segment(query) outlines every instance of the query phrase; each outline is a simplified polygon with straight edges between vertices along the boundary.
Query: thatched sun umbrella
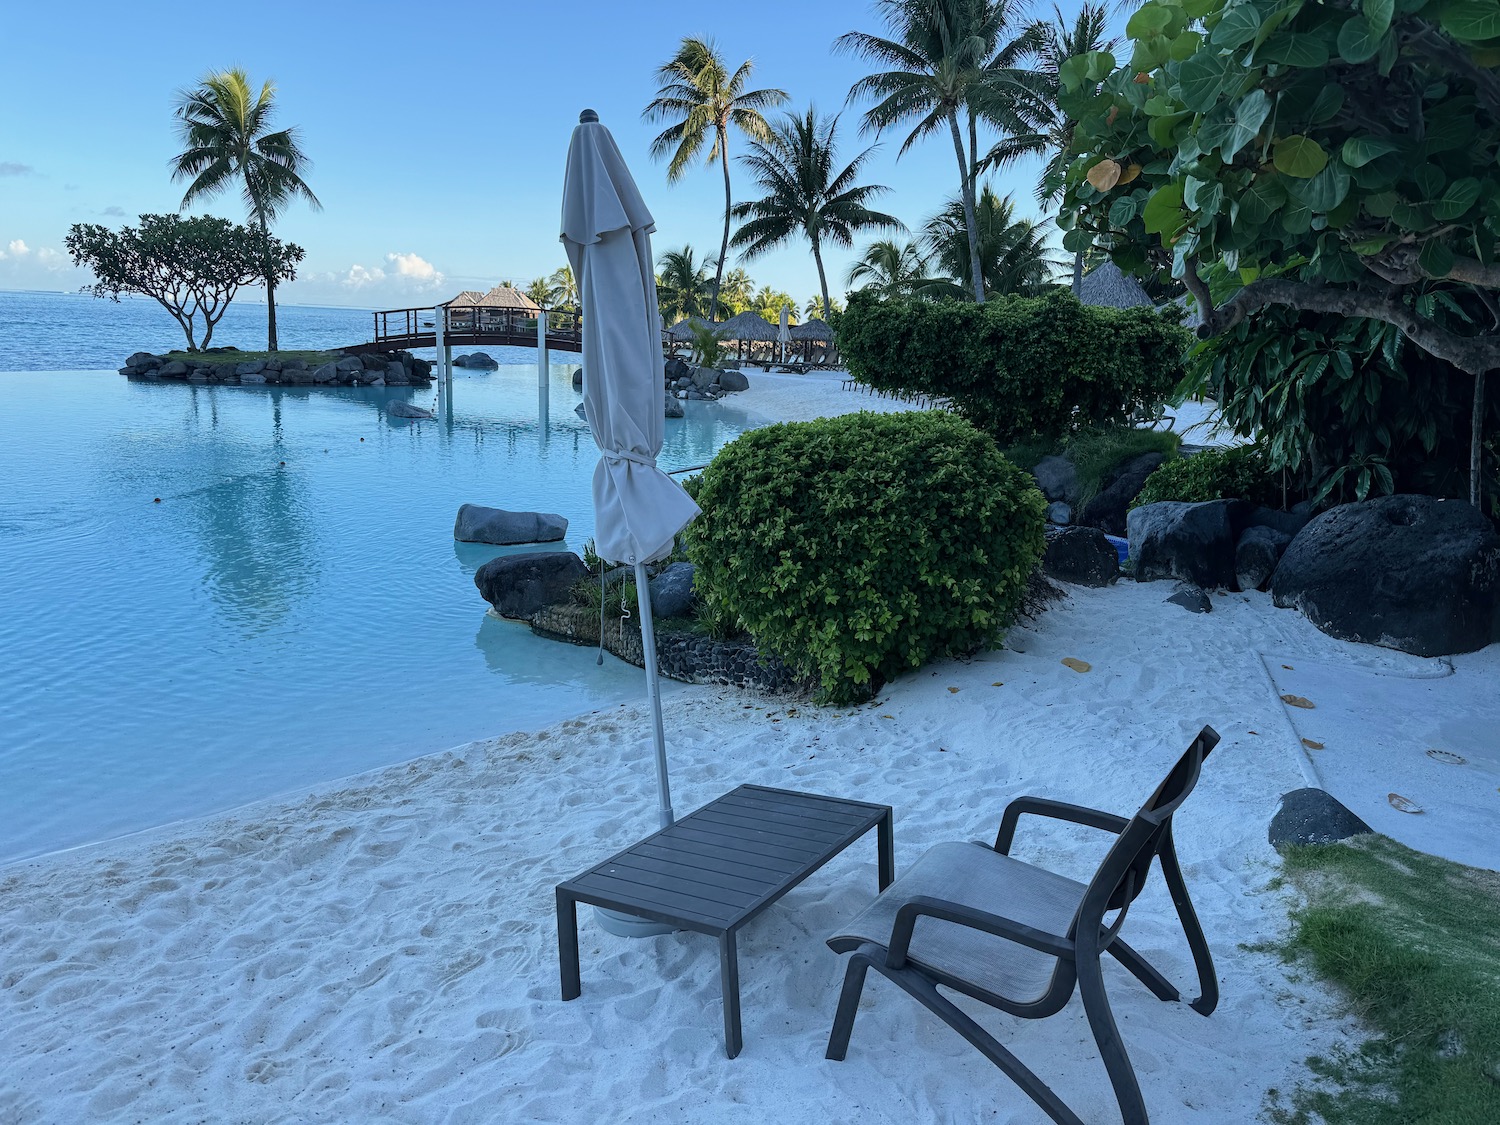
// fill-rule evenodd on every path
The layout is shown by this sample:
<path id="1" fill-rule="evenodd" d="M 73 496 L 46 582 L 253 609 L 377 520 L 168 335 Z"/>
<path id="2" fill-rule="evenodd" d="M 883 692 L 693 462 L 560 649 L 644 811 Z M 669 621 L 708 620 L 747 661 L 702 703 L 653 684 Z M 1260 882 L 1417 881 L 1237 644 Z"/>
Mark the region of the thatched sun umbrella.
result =
<path id="1" fill-rule="evenodd" d="M 722 324 L 719 329 L 725 339 L 736 341 L 740 346 L 740 355 L 743 359 L 744 344 L 759 342 L 776 342 L 778 329 L 754 311 L 747 311 L 731 318 Z"/>
<path id="2" fill-rule="evenodd" d="M 823 320 L 812 318 L 805 322 L 791 327 L 788 332 L 793 342 L 802 342 L 804 362 L 808 362 L 811 349 L 815 343 L 830 347 L 834 340 L 834 332 Z"/>

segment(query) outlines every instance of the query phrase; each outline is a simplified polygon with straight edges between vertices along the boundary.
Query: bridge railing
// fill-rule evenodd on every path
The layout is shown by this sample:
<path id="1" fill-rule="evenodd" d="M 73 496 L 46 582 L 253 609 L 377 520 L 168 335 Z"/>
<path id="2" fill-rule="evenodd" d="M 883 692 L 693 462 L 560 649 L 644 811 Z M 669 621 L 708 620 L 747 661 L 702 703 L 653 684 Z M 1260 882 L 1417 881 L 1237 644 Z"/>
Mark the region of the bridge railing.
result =
<path id="1" fill-rule="evenodd" d="M 481 338 L 506 338 L 522 345 L 535 343 L 537 318 L 526 309 L 491 306 L 452 306 L 387 310 L 374 312 L 374 339 L 377 345 L 388 342 L 394 345 L 414 337 L 434 335 L 440 317 L 444 336 L 452 342 L 468 342 Z M 575 351 L 581 343 L 581 317 L 576 307 L 559 307 L 547 310 L 547 339 L 558 346 L 572 345 Z"/>

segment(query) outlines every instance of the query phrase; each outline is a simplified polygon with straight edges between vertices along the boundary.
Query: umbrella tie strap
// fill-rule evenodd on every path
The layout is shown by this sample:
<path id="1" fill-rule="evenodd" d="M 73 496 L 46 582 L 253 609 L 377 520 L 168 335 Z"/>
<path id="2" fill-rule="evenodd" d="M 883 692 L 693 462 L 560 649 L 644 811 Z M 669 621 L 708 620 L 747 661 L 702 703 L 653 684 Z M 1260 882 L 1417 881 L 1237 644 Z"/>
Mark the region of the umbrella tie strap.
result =
<path id="1" fill-rule="evenodd" d="M 626 450 L 608 450 L 602 452 L 602 456 L 605 461 L 627 461 L 651 467 L 656 467 L 656 458 Z"/>
<path id="2" fill-rule="evenodd" d="M 600 608 L 599 649 L 596 664 L 602 667 L 605 642 L 604 631 L 606 586 L 605 577 L 606 569 L 604 559 L 599 559 L 600 581 Z"/>

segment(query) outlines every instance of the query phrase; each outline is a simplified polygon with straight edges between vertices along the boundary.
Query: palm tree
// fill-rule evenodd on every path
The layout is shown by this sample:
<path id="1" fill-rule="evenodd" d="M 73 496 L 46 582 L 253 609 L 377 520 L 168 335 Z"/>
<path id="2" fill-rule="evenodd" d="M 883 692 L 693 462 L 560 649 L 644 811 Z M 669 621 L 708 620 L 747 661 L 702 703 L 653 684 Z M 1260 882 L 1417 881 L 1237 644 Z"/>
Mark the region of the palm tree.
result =
<path id="1" fill-rule="evenodd" d="M 880 7 L 893 34 L 890 38 L 854 31 L 839 37 L 834 47 L 894 68 L 862 78 L 851 88 L 850 99 L 872 98 L 876 102 L 863 116 L 864 129 L 878 133 L 901 122 L 917 121 L 898 152 L 898 157 L 923 138 L 948 128 L 960 171 L 960 194 L 970 245 L 970 260 L 977 265 L 971 279 L 975 301 L 984 303 L 983 279 L 977 268 L 979 257 L 975 204 L 978 164 L 977 122 L 982 118 L 1008 132 L 1025 124 L 1013 108 L 1033 82 L 1022 64 L 1040 51 L 1045 41 L 1040 25 L 1030 24 L 1002 44 L 1013 27 L 1016 0 L 882 0 Z"/>
<path id="2" fill-rule="evenodd" d="M 878 185 L 856 185 L 856 177 L 874 147 L 862 151 L 841 171 L 835 172 L 837 116 L 820 121 L 813 106 L 802 116 L 788 114 L 763 142 L 753 142 L 741 160 L 765 194 L 760 199 L 738 204 L 732 209 L 735 217 L 744 220 L 731 241 L 751 259 L 800 234 L 809 241 L 818 272 L 824 307 L 830 303 L 822 246 L 826 243 L 841 247 L 851 247 L 854 233 L 865 229 L 906 229 L 896 217 L 868 209 L 865 202 L 888 188 Z"/>
<path id="3" fill-rule="evenodd" d="M 575 306 L 580 302 L 576 281 L 569 265 L 564 265 L 550 275 L 548 280 L 553 306 Z"/>
<path id="4" fill-rule="evenodd" d="M 723 278 L 720 295 L 720 303 L 726 316 L 734 316 L 749 309 L 754 293 L 754 282 L 743 268 L 736 268 L 728 271 Z"/>
<path id="5" fill-rule="evenodd" d="M 804 311 L 807 317 L 820 319 L 826 322 L 830 320 L 830 307 L 833 312 L 841 312 L 843 308 L 842 304 L 836 301 L 830 303 L 826 297 L 816 295 L 808 299 L 804 307 Z"/>
<path id="6" fill-rule="evenodd" d="M 538 305 L 544 308 L 551 306 L 553 294 L 552 287 L 546 279 L 539 277 L 532 280 L 528 285 L 525 291 L 525 295 Z"/>
<path id="7" fill-rule="evenodd" d="M 772 323 L 778 323 L 782 309 L 787 309 L 789 323 L 794 324 L 799 321 L 799 314 L 795 300 L 787 293 L 774 290 L 769 286 L 765 286 L 756 292 L 749 309 Z"/>
<path id="8" fill-rule="evenodd" d="M 919 246 L 911 241 L 899 243 L 891 239 L 880 239 L 871 243 L 860 258 L 852 264 L 846 276 L 847 286 L 872 289 L 887 297 L 910 297 L 930 283 L 927 274 L 928 264 Z"/>
<path id="9" fill-rule="evenodd" d="M 316 211 L 322 206 L 302 177 L 312 166 L 300 146 L 300 138 L 294 126 L 271 132 L 276 86 L 268 79 L 255 96 L 245 71 L 240 68 L 209 72 L 195 89 L 181 92 L 174 113 L 184 150 L 171 161 L 173 180 L 191 179 L 179 207 L 184 210 L 197 199 L 213 196 L 238 181 L 249 216 L 263 232 L 269 233 L 271 223 L 286 205 L 300 196 Z M 275 297 L 275 270 L 268 264 L 265 276 L 268 311 L 268 351 L 278 351 Z"/>
<path id="10" fill-rule="evenodd" d="M 1040 83 L 1019 109 L 1031 126 L 1001 139 L 981 162 L 980 169 L 1003 168 L 1025 157 L 1051 154 L 1037 183 L 1037 200 L 1044 204 L 1053 203 L 1062 192 L 1066 164 L 1063 155 L 1071 143 L 1073 124 L 1056 104 L 1060 90 L 1058 71 L 1063 62 L 1075 56 L 1095 51 L 1113 50 L 1117 39 L 1107 38 L 1108 12 L 1103 4 L 1086 2 L 1070 24 L 1060 8 L 1054 5 L 1055 22 L 1047 28 L 1047 43 L 1041 54 Z M 1083 275 L 1084 251 L 1074 253 L 1072 289 L 1077 296 Z"/>
<path id="11" fill-rule="evenodd" d="M 709 285 L 706 265 L 695 261 L 695 252 L 691 246 L 685 246 L 681 249 L 665 251 L 658 259 L 656 283 L 660 311 L 671 324 L 689 317 L 703 317 Z"/>
<path id="12" fill-rule="evenodd" d="M 1047 283 L 1059 263 L 1049 258 L 1041 223 L 1015 217 L 1012 197 L 999 198 L 988 183 L 981 190 L 976 206 L 979 241 L 978 270 L 988 291 L 996 293 L 1034 293 Z M 936 265 L 954 281 L 952 290 L 964 294 L 963 280 L 975 273 L 961 201 L 953 199 L 925 225 L 924 239 Z"/>
<path id="13" fill-rule="evenodd" d="M 712 318 L 718 319 L 719 292 L 729 243 L 732 200 L 728 153 L 729 129 L 731 124 L 752 140 L 764 140 L 771 132 L 760 111 L 782 104 L 789 96 L 781 89 L 744 90 L 753 68 L 753 60 L 746 60 L 731 74 L 714 41 L 685 36 L 673 57 L 656 71 L 659 89 L 643 113 L 644 120 L 672 122 L 651 144 L 651 155 L 659 160 L 670 155 L 667 172 L 669 183 L 680 179 L 713 134 L 706 163 L 722 165 L 725 197 L 724 230 L 720 254 L 716 262 L 710 307 Z"/>

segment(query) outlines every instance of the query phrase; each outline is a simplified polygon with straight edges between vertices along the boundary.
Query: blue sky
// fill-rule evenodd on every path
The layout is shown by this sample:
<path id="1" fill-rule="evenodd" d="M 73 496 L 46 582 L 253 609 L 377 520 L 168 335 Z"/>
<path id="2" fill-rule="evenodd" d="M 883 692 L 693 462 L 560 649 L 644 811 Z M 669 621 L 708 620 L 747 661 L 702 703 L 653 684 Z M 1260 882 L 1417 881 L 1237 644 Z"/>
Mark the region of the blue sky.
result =
<path id="1" fill-rule="evenodd" d="M 701 168 L 671 187 L 647 150 L 657 129 L 642 122 L 641 110 L 655 92 L 654 71 L 685 34 L 714 36 L 732 63 L 754 58 L 754 86 L 778 86 L 792 95 L 787 107 L 838 111 L 866 63 L 831 51 L 832 40 L 847 30 L 881 30 L 871 4 L 763 1 L 750 7 L 678 2 L 439 5 L 268 0 L 253 6 L 82 1 L 62 9 L 40 4 L 12 5 L 5 19 L 8 46 L 0 73 L 0 288 L 74 289 L 89 279 L 66 260 L 62 237 L 75 221 L 120 225 L 139 213 L 175 211 L 182 192 L 166 171 L 176 147 L 171 110 L 175 93 L 212 68 L 237 65 L 278 84 L 279 123 L 298 126 L 314 165 L 308 179 L 325 206 L 321 214 L 297 204 L 282 218 L 277 232 L 307 249 L 301 278 L 282 292 L 287 302 L 389 308 L 420 304 L 509 278 L 523 283 L 564 263 L 557 235 L 561 179 L 569 135 L 581 107 L 596 108 L 622 148 L 657 219 L 656 251 L 691 244 L 700 254 L 717 252 L 722 224 L 722 179 L 718 169 Z M 925 141 L 897 161 L 901 135 L 889 135 L 867 166 L 866 180 L 891 187 L 879 204 L 915 229 L 956 188 L 956 159 L 945 139 Z M 749 261 L 730 261 L 802 302 L 817 291 L 816 269 L 803 243 Z M 1036 167 L 1025 165 L 997 181 L 1030 214 Z M 845 158 L 867 145 L 851 107 L 840 131 Z M 839 293 L 851 252 L 828 253 L 830 288 Z M 226 195 L 202 210 L 241 219 L 239 199 Z M 736 200 L 748 185 L 735 165 Z"/>

